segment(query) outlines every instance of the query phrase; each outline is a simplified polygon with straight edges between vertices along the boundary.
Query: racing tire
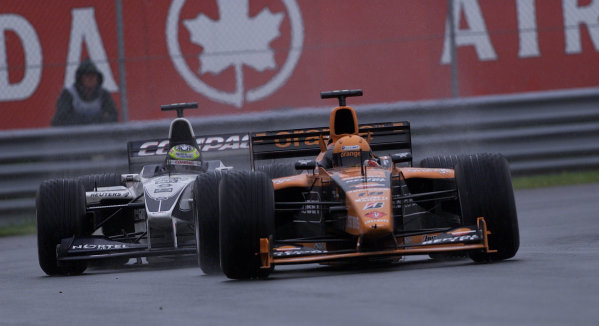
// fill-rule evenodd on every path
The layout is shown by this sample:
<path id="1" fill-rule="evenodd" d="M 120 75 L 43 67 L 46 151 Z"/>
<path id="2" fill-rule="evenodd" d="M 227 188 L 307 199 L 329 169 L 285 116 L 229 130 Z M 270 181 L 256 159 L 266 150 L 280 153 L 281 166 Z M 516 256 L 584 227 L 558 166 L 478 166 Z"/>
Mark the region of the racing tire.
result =
<path id="1" fill-rule="evenodd" d="M 476 262 L 492 262 L 510 258 L 515 255 L 519 247 L 519 232 L 516 208 L 508 161 L 499 154 L 477 154 L 460 157 L 455 169 L 459 200 L 464 225 L 476 225 L 478 217 L 484 217 L 490 234 L 488 235 L 489 249 L 498 251 L 493 253 L 479 252 L 470 252 L 469 257 Z"/>
<path id="2" fill-rule="evenodd" d="M 219 185 L 221 177 L 221 172 L 209 172 L 198 176 L 195 181 L 194 190 L 194 197 L 196 220 L 196 242 L 198 246 L 198 262 L 203 272 L 208 275 L 217 275 L 223 273 L 220 267 L 219 232 Z"/>
<path id="3" fill-rule="evenodd" d="M 92 191 L 97 187 L 104 187 L 121 186 L 121 175 L 116 173 L 106 173 L 102 174 L 95 174 L 78 177 L 78 179 L 83 185 L 86 191 Z M 122 234 L 123 230 L 130 233 L 135 231 L 133 214 L 124 214 L 122 212 L 110 219 L 106 224 L 102 226 L 102 233 L 106 236 L 113 236 Z M 105 218 L 109 216 L 109 212 L 103 212 L 104 214 L 97 212 L 97 220 L 101 221 Z M 118 262 L 123 260 L 125 264 L 129 259 L 123 259 L 114 261 Z"/>
<path id="4" fill-rule="evenodd" d="M 420 166 L 424 168 L 439 168 L 454 169 L 457 164 L 459 160 L 459 155 L 446 155 L 444 156 L 440 156 L 428 157 L 420 161 Z"/>
<path id="5" fill-rule="evenodd" d="M 272 241 L 274 234 L 274 193 L 272 181 L 267 175 L 261 172 L 239 171 L 234 171 L 223 176 L 219 189 L 220 201 L 220 257 L 221 267 L 225 275 L 232 279 L 266 278 L 274 268 L 274 264 L 269 268 L 261 268 L 261 259 L 259 254 L 260 244 L 260 238 L 268 238 Z"/>
<path id="6" fill-rule="evenodd" d="M 92 191 L 97 187 L 104 187 L 121 186 L 121 175 L 117 173 L 111 172 L 112 173 L 107 173 L 87 175 L 78 177 L 78 180 L 83 184 L 85 191 Z M 126 215 L 121 212 L 102 226 L 102 234 L 108 237 L 122 234 L 123 230 L 130 233 L 135 231 L 134 220 L 133 214 Z M 105 267 L 121 266 L 127 264 L 130 259 L 125 257 L 123 258 L 110 258 L 95 262 L 95 264 Z M 96 219 L 101 221 L 108 217 L 110 213 L 108 212 L 96 212 Z"/>
<path id="7" fill-rule="evenodd" d="M 461 156 L 455 155 L 449 155 L 447 156 L 438 156 L 426 158 L 420 162 L 420 166 L 424 168 L 447 169 L 454 169 L 458 162 Z M 423 228 L 441 228 L 455 226 L 459 226 L 461 222 L 458 215 L 458 208 L 454 206 L 450 211 L 455 211 L 455 214 L 448 213 L 443 215 L 444 219 L 441 221 L 436 221 L 428 219 L 423 219 Z M 434 185 L 432 191 L 436 191 L 446 189 L 446 188 L 435 186 Z"/>
<path id="8" fill-rule="evenodd" d="M 121 178 L 120 174 L 114 173 L 106 173 L 102 174 L 98 174 L 88 175 L 78 177 L 78 179 L 82 184 L 86 192 L 87 191 L 92 191 L 96 187 L 102 187 L 117 186 L 121 185 Z"/>
<path id="9" fill-rule="evenodd" d="M 256 167 L 256 171 L 262 172 L 272 179 L 290 176 L 296 175 L 297 171 L 293 165 L 282 163 L 275 163 L 272 164 L 261 166 Z"/>
<path id="10" fill-rule="evenodd" d="M 425 168 L 431 168 L 454 169 L 459 160 L 459 155 L 445 155 L 443 156 L 435 156 L 422 159 L 419 166 Z M 446 253 L 439 253 L 429 254 L 429 257 L 435 260 L 442 261 L 448 261 L 466 258 L 468 256 L 463 252 L 450 252 Z M 457 222 L 458 223 L 460 222 L 450 218 L 442 223 L 435 223 L 429 219 L 423 220 L 423 228 L 431 228 L 446 227 L 449 225 L 453 225 Z M 431 189 L 434 191 L 439 189 Z"/>
<path id="11" fill-rule="evenodd" d="M 87 269 L 87 262 L 83 261 L 57 263 L 57 246 L 63 238 L 91 234 L 91 226 L 86 216 L 86 210 L 85 191 L 83 186 L 78 180 L 70 179 L 54 179 L 42 182 L 37 193 L 36 202 L 37 235 L 39 264 L 43 271 L 50 276 L 59 275 L 80 275 Z"/>

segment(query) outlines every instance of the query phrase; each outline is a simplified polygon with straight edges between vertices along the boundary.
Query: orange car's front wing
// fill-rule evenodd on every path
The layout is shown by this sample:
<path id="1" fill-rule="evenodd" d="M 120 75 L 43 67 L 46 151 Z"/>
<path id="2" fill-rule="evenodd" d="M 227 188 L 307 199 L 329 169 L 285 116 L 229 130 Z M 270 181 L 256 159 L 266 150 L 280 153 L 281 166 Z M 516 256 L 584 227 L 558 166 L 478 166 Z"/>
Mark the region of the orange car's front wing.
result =
<path id="1" fill-rule="evenodd" d="M 391 258 L 395 257 L 399 258 L 406 255 L 418 255 L 458 251 L 483 250 L 487 252 L 496 252 L 489 248 L 488 241 L 488 231 L 484 218 L 480 217 L 477 221 L 476 232 L 481 235 L 477 241 L 473 244 L 471 240 L 466 243 L 458 241 L 451 241 L 451 243 L 445 243 L 442 239 L 425 241 L 424 239 L 434 239 L 439 233 L 422 236 L 414 242 L 415 237 L 403 237 L 404 240 L 410 238 L 411 245 L 406 245 L 402 248 L 373 251 L 332 252 L 328 253 L 323 250 L 311 250 L 309 254 L 305 255 L 285 257 L 274 257 L 269 238 L 260 238 L 260 255 L 262 263 L 262 268 L 270 268 L 272 264 L 277 265 L 289 264 L 318 263 L 343 260 L 349 260 L 365 258 Z M 399 240 L 403 238 L 396 238 Z"/>

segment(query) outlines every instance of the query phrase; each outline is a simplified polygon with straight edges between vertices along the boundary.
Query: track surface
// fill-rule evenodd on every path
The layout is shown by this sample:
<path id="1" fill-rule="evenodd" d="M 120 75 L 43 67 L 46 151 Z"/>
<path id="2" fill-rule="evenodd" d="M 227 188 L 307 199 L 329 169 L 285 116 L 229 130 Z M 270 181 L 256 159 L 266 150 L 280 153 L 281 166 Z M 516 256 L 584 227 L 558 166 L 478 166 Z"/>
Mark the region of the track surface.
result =
<path id="1" fill-rule="evenodd" d="M 278 268 L 268 281 L 231 281 L 223 277 L 205 277 L 197 267 L 188 266 L 184 268 L 140 266 L 131 265 L 119 270 L 93 269 L 79 277 L 46 277 L 37 264 L 36 240 L 34 236 L 0 238 L 0 325 L 168 325 L 438 325 L 599 325 L 599 184 L 516 192 L 521 234 L 521 248 L 514 259 L 494 264 L 475 264 L 467 260 L 436 262 L 428 259 L 410 260 L 393 266 L 344 269 L 313 265 Z"/>

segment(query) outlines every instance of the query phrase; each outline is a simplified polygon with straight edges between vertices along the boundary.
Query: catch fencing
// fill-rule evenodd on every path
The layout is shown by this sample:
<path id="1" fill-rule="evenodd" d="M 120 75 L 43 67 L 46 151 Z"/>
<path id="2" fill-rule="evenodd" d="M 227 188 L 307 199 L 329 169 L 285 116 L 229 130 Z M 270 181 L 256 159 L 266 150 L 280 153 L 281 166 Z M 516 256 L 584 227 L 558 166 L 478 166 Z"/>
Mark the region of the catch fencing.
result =
<path id="1" fill-rule="evenodd" d="M 507 156 L 513 175 L 520 175 L 599 168 L 599 87 L 578 90 L 491 97 L 377 104 L 355 107 L 360 123 L 407 120 L 411 121 L 414 163 L 427 156 L 460 153 L 497 152 Z M 126 141 L 148 139 L 167 138 L 170 119 L 164 120 L 115 124 L 8 131 L 0 132 L 0 224 L 20 218 L 33 218 L 35 209 L 35 193 L 41 181 L 50 178 L 71 177 L 95 173 L 112 172 L 126 173 L 128 169 Z M 234 116 L 200 118 L 190 118 L 197 136 L 210 134 L 327 126 L 331 107 L 291 109 Z"/>

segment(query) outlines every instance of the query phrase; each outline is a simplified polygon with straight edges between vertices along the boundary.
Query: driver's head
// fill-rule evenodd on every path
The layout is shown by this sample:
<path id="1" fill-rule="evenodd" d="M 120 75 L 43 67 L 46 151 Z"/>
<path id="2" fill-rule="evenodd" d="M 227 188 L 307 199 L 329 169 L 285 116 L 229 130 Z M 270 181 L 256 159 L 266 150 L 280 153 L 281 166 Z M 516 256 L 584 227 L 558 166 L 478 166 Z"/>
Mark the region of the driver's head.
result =
<path id="1" fill-rule="evenodd" d="M 361 137 L 356 135 L 347 135 L 338 139 L 333 148 L 333 167 L 345 167 L 360 166 L 362 162 L 371 158 L 371 149 L 367 141 Z"/>
<path id="2" fill-rule="evenodd" d="M 170 148 L 167 155 L 167 165 L 178 167 L 185 170 L 195 170 L 201 168 L 201 156 L 200 152 L 197 147 L 189 144 L 179 144 Z"/>
<path id="3" fill-rule="evenodd" d="M 168 152 L 169 159 L 179 160 L 198 161 L 201 157 L 199 150 L 195 146 L 187 144 L 181 144 L 171 147 Z"/>

